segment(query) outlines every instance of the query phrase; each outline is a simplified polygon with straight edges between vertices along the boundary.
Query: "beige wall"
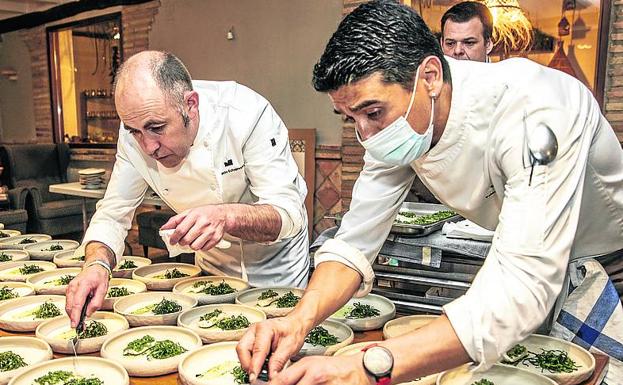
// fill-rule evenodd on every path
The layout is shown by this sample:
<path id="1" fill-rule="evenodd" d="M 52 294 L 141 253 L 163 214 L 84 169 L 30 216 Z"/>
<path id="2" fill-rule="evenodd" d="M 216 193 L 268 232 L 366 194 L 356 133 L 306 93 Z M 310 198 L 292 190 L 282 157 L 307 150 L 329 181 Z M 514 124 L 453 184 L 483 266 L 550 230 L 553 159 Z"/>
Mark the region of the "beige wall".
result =
<path id="1" fill-rule="evenodd" d="M 341 121 L 332 111 L 332 107 L 326 95 L 315 92 L 311 85 L 312 70 L 326 43 L 341 19 L 342 0 L 265 0 L 261 1 L 239 0 L 161 0 L 161 7 L 155 19 L 150 37 L 150 48 L 167 50 L 177 55 L 185 62 L 194 79 L 225 80 L 235 80 L 257 91 L 270 101 L 289 128 L 316 128 L 318 144 L 341 144 Z M 226 40 L 227 31 L 233 26 L 236 40 Z"/>
<path id="2" fill-rule="evenodd" d="M 34 110 L 32 100 L 31 62 L 27 47 L 16 31 L 3 34 L 0 46 L 0 69 L 11 68 L 17 71 L 18 80 L 14 81 L 0 76 L 0 142 L 4 143 L 15 142 L 25 142 L 34 141 L 35 135 Z"/>

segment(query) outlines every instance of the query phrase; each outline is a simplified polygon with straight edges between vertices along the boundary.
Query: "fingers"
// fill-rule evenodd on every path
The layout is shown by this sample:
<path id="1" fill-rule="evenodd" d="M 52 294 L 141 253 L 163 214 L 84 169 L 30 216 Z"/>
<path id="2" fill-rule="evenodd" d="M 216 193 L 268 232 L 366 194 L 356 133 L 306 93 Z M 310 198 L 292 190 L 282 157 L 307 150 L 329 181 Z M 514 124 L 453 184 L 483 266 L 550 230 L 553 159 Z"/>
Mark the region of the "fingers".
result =
<path id="1" fill-rule="evenodd" d="M 236 349 L 242 368 L 248 372 L 250 371 L 252 352 L 254 342 L 255 338 L 255 331 L 257 324 L 252 324 L 247 331 L 239 341 L 238 346 L 237 344 Z"/>
<path id="2" fill-rule="evenodd" d="M 99 284 L 95 289 L 93 296 L 88 306 L 87 311 L 87 316 L 91 316 L 93 313 L 101 308 L 103 304 L 103 302 L 108 290 L 108 280 L 99 283 Z"/>
<path id="3" fill-rule="evenodd" d="M 188 210 L 183 211 L 183 212 L 173 216 L 163 225 L 162 225 L 160 229 L 163 230 L 173 229 L 177 227 L 184 219 L 187 215 L 189 211 L 190 210 Z"/>
<path id="4" fill-rule="evenodd" d="M 216 228 L 214 232 L 211 235 L 208 241 L 203 245 L 202 250 L 205 251 L 209 250 L 216 246 L 222 239 L 224 235 L 224 233 L 223 228 Z"/>
<path id="5" fill-rule="evenodd" d="M 210 241 L 212 237 L 212 233 L 208 233 L 207 232 L 200 234 L 190 245 L 191 249 L 198 251 L 199 250 L 206 250 L 205 245 Z"/>
<path id="6" fill-rule="evenodd" d="M 267 356 L 270 354 L 270 350 L 274 334 L 274 331 L 270 323 L 263 323 L 257 325 L 255 332 L 255 338 L 252 349 L 251 365 L 249 373 L 251 382 L 252 383 L 260 372 Z"/>
<path id="7" fill-rule="evenodd" d="M 277 376 L 279 372 L 281 372 L 286 364 L 290 358 L 295 352 L 291 351 L 292 344 L 283 342 L 276 344 L 276 347 L 270 357 L 269 364 L 269 368 L 270 378 L 273 378 Z"/>
<path id="8" fill-rule="evenodd" d="M 195 223 L 196 217 L 193 215 L 187 215 L 176 225 L 175 230 L 169 239 L 170 243 L 173 245 L 179 242 L 181 246 L 184 246 L 188 243 L 180 243 L 180 240 L 182 240 Z"/>
<path id="9" fill-rule="evenodd" d="M 91 290 L 87 285 L 82 284 L 78 286 L 73 295 L 71 306 L 68 311 L 69 316 L 71 321 L 71 327 L 75 328 L 79 322 L 82 309 L 88 295 L 90 294 Z"/>
<path id="10" fill-rule="evenodd" d="M 310 361 L 306 359 L 302 359 L 302 360 L 292 365 L 277 375 L 273 377 L 271 375 L 269 385 L 288 385 L 303 384 L 304 377 L 307 371 L 307 363 Z"/>
<path id="11" fill-rule="evenodd" d="M 71 327 L 75 328 L 78 324 L 83 306 L 88 296 L 92 294 L 93 298 L 87 309 L 88 316 L 101 307 L 108 288 L 108 276 L 104 270 L 99 268 L 90 268 L 82 272 L 70 282 L 66 291 L 66 301 L 65 310 L 71 321 Z"/>

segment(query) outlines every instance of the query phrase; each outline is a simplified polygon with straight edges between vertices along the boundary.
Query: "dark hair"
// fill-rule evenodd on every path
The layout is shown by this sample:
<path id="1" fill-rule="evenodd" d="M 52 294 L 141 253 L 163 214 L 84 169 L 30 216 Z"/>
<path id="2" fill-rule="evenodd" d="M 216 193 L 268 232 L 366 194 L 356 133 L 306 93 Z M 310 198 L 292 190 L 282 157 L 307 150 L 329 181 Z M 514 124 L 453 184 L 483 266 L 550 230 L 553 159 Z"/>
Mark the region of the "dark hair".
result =
<path id="1" fill-rule="evenodd" d="M 493 18 L 491 13 L 487 6 L 481 3 L 470 1 L 466 1 L 457 4 L 447 10 L 441 18 L 441 24 L 442 36 L 447 19 L 457 23 L 463 23 L 477 17 L 480 21 L 483 27 L 483 37 L 486 41 L 491 38 L 493 31 Z"/>
<path id="2" fill-rule="evenodd" d="M 412 89 L 416 69 L 425 58 L 432 55 L 438 57 L 442 64 L 444 82 L 451 82 L 449 67 L 438 41 L 418 14 L 408 7 L 399 4 L 394 0 L 376 0 L 361 5 L 343 19 L 335 33 L 331 37 L 319 61 L 314 67 L 312 84 L 317 91 L 324 92 L 335 90 L 344 85 L 352 83 L 377 72 L 381 73 L 385 82 L 401 84 L 406 89 Z"/>
<path id="3" fill-rule="evenodd" d="M 193 90 L 191 77 L 188 71 L 182 61 L 174 55 L 168 52 L 162 52 L 162 57 L 154 59 L 152 63 L 152 73 L 156 82 L 165 95 L 174 103 L 182 104 L 185 92 Z"/>

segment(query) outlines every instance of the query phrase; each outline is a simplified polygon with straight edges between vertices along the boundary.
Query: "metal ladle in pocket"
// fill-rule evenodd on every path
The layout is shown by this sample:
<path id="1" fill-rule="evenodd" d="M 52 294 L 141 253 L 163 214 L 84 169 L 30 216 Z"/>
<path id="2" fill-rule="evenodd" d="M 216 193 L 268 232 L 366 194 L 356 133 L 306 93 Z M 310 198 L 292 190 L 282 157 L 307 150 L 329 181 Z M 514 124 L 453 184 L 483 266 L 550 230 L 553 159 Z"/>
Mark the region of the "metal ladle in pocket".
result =
<path id="1" fill-rule="evenodd" d="M 527 115 L 524 110 L 524 132 L 526 139 L 531 161 L 531 169 L 529 183 L 530 186 L 535 164 L 546 165 L 554 161 L 557 155 L 558 147 L 557 139 L 552 129 L 543 123 L 539 124 L 532 130 L 528 136 L 526 124 Z"/>

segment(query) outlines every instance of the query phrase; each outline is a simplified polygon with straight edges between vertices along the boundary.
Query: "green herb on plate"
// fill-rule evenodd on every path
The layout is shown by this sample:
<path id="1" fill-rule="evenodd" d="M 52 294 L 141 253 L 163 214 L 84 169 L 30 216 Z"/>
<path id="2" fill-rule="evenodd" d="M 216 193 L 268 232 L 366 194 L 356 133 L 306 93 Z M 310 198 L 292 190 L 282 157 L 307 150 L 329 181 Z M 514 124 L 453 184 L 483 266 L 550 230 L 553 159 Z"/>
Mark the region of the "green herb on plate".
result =
<path id="1" fill-rule="evenodd" d="M 123 353 L 124 356 L 133 356 L 140 355 L 144 352 L 155 343 L 155 338 L 149 335 L 146 335 L 138 339 L 132 341 L 124 348 Z"/>
<path id="2" fill-rule="evenodd" d="M 231 373 L 234 377 L 234 379 L 237 384 L 248 384 L 249 382 L 249 376 L 247 372 L 239 365 L 235 367 L 234 367 Z"/>
<path id="3" fill-rule="evenodd" d="M 425 215 L 421 215 L 411 211 L 405 210 L 401 210 L 398 214 L 395 221 L 402 224 L 421 225 L 427 225 L 444 220 L 457 214 L 453 211 L 439 211 L 432 214 Z"/>
<path id="4" fill-rule="evenodd" d="M 85 323 L 85 329 L 77 336 L 81 339 L 85 339 L 99 337 L 108 334 L 107 327 L 102 323 L 94 320 L 90 320 Z"/>
<path id="5" fill-rule="evenodd" d="M 492 381 L 483 378 L 483 379 L 480 380 L 472 383 L 471 385 L 495 385 Z"/>
<path id="6" fill-rule="evenodd" d="M 127 260 L 124 260 L 118 268 L 119 270 L 126 269 L 133 269 L 138 267 L 134 261 L 126 259 Z"/>
<path id="7" fill-rule="evenodd" d="M 214 285 L 211 281 L 208 285 L 204 285 L 202 289 L 195 293 L 204 293 L 210 295 L 223 295 L 233 293 L 237 291 L 228 284 L 223 281 L 217 285 Z"/>
<path id="8" fill-rule="evenodd" d="M 577 370 L 580 367 L 569 357 L 567 352 L 560 350 L 552 349 L 554 350 L 549 350 L 541 349 L 542 353 L 536 353 L 530 352 L 530 355 L 524 359 L 523 363 L 527 366 L 526 361 L 536 367 L 540 368 L 542 372 L 546 370 L 551 373 L 570 373 Z"/>
<path id="9" fill-rule="evenodd" d="M 321 346 L 325 347 L 337 344 L 339 341 L 337 337 L 331 334 L 328 330 L 321 326 L 316 326 L 318 327 L 313 328 L 305 338 L 305 342 L 311 344 L 315 346 Z"/>
<path id="10" fill-rule="evenodd" d="M 277 299 L 276 304 L 277 308 L 288 308 L 293 307 L 297 304 L 300 299 L 301 298 L 295 295 L 290 291 Z"/>
<path id="11" fill-rule="evenodd" d="M 49 373 L 34 380 L 36 384 L 41 385 L 62 385 L 66 384 L 68 380 L 72 379 L 75 375 L 71 372 L 62 370 L 53 371 Z"/>
<path id="12" fill-rule="evenodd" d="M 173 270 L 167 270 L 164 274 L 164 278 L 167 279 L 176 279 L 186 277 L 190 275 L 185 273 L 184 273 L 176 268 L 171 269 Z"/>
<path id="13" fill-rule="evenodd" d="M 258 300 L 263 300 L 275 297 L 279 296 L 278 295 L 278 293 L 271 289 L 268 290 L 265 291 L 264 290 L 258 298 Z"/>
<path id="14" fill-rule="evenodd" d="M 176 356 L 187 351 L 185 348 L 178 343 L 167 339 L 165 340 L 156 341 L 151 335 L 146 335 L 141 338 L 130 342 L 123 351 L 123 356 L 136 356 L 145 355 L 148 360 L 155 359 L 164 359 Z"/>
<path id="15" fill-rule="evenodd" d="M 0 301 L 10 299 L 16 298 L 19 296 L 14 290 L 16 289 L 4 286 L 0 288 Z"/>
<path id="16" fill-rule="evenodd" d="M 37 243 L 37 240 L 33 239 L 31 238 L 33 237 L 28 237 L 30 238 L 25 238 L 21 240 L 18 244 L 30 244 Z"/>
<path id="17" fill-rule="evenodd" d="M 17 369 L 28 365 L 21 356 L 11 351 L 6 351 L 4 352 L 0 352 L 0 372 L 5 372 Z"/>
<path id="18" fill-rule="evenodd" d="M 25 264 L 25 265 L 19 268 L 19 272 L 23 275 L 28 275 L 44 271 L 44 269 L 38 265 L 32 264 L 31 265 Z"/>
<path id="19" fill-rule="evenodd" d="M 64 249 L 60 244 L 55 244 L 57 245 L 52 245 L 47 249 L 43 249 L 40 251 L 60 251 Z"/>
<path id="20" fill-rule="evenodd" d="M 243 329 L 249 327 L 250 323 L 246 317 L 242 315 L 232 315 L 232 316 L 219 320 L 216 325 L 219 329 L 224 330 L 236 330 Z"/>
<path id="21" fill-rule="evenodd" d="M 527 353 L 527 348 L 521 344 L 517 344 L 510 349 L 503 356 L 502 362 L 508 364 L 515 364 L 521 360 Z"/>
<path id="22" fill-rule="evenodd" d="M 52 284 L 55 286 L 64 286 L 69 284 L 75 277 L 75 275 L 64 275 L 57 279 L 56 279 L 49 281 L 44 282 L 44 284 Z"/>
<path id="23" fill-rule="evenodd" d="M 10 255 L 3 252 L 1 252 L 0 255 L 0 262 L 3 262 L 12 261 L 13 257 Z"/>
<path id="24" fill-rule="evenodd" d="M 0 238 L 5 238 L 10 237 L 10 234 L 5 232 L 0 231 Z"/>
<path id="25" fill-rule="evenodd" d="M 134 293 L 130 291 L 125 287 L 111 287 L 108 292 L 107 296 L 112 298 L 119 297 L 127 296 Z"/>
<path id="26" fill-rule="evenodd" d="M 380 311 L 371 305 L 365 304 L 356 301 L 353 305 L 353 309 L 346 316 L 346 318 L 353 319 L 359 319 L 373 317 L 380 315 Z"/>
<path id="27" fill-rule="evenodd" d="M 152 311 L 154 314 L 159 315 L 174 313 L 182 310 L 182 306 L 175 301 L 164 298 L 157 304 L 156 304 Z"/>
<path id="28" fill-rule="evenodd" d="M 50 318 L 58 316 L 62 314 L 60 309 L 52 302 L 45 302 L 31 313 L 38 319 L 43 319 Z"/>
<path id="29" fill-rule="evenodd" d="M 81 261 L 85 261 L 85 255 L 81 255 L 81 256 L 71 258 L 71 260 Z"/>
<path id="30" fill-rule="evenodd" d="M 207 321 L 217 317 L 223 313 L 222 310 L 218 309 L 215 309 L 215 310 L 209 313 L 207 313 L 200 317 L 199 321 Z"/>

